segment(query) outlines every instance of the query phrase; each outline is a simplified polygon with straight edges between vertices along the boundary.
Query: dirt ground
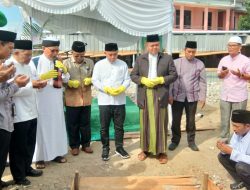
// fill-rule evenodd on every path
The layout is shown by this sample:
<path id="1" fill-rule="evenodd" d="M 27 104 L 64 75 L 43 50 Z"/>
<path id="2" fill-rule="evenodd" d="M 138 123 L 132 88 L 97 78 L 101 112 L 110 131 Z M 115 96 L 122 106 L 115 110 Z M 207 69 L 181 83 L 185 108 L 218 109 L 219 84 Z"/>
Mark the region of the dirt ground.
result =
<path id="1" fill-rule="evenodd" d="M 169 162 L 163 166 L 154 158 L 149 158 L 142 162 L 137 159 L 137 155 L 140 151 L 139 146 L 139 139 L 125 139 L 125 149 L 130 153 L 131 158 L 125 160 L 114 154 L 114 142 L 111 142 L 111 158 L 109 161 L 105 162 L 101 160 L 101 146 L 100 142 L 92 142 L 93 154 L 87 154 L 82 152 L 77 156 L 74 157 L 70 154 L 67 155 L 68 162 L 64 164 L 49 162 L 44 170 L 43 176 L 36 178 L 30 178 L 32 185 L 25 188 L 16 186 L 12 186 L 7 189 L 21 189 L 44 190 L 69 190 L 75 171 L 78 170 L 81 177 L 110 176 L 161 176 L 184 175 L 192 175 L 197 177 L 199 183 L 200 183 L 204 172 L 209 173 L 209 176 L 224 189 L 229 189 L 229 184 L 232 183 L 232 179 L 222 167 L 217 160 L 217 155 L 219 152 L 215 145 L 219 135 L 220 116 L 220 112 L 218 108 L 218 103 L 211 103 L 204 109 L 204 117 L 197 120 L 197 126 L 201 125 L 215 127 L 215 130 L 198 131 L 196 137 L 196 141 L 200 149 L 200 152 L 194 152 L 189 148 L 187 147 L 186 134 L 187 133 L 183 132 L 181 142 L 178 148 L 174 151 L 168 151 Z M 10 178 L 10 172 L 8 167 L 7 167 L 4 174 L 4 180 Z M 170 135 L 168 138 L 170 142 Z"/>

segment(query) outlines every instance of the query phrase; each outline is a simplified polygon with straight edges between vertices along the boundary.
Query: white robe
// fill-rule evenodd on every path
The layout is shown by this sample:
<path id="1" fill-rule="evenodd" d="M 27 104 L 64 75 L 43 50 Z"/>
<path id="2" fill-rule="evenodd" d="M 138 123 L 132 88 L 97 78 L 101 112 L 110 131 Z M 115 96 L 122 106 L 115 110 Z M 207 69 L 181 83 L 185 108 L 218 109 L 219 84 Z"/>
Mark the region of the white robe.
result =
<path id="1" fill-rule="evenodd" d="M 63 100 L 63 88 L 58 89 L 53 87 L 53 81 L 54 80 L 50 79 L 46 87 L 38 90 L 37 96 L 38 102 L 38 115 L 37 136 L 36 147 L 34 156 L 32 161 L 40 161 L 42 160 L 47 161 L 52 161 L 55 157 L 60 156 L 66 155 L 68 151 L 67 144 L 67 137 L 65 121 L 64 113 Z M 54 68 L 53 60 L 51 61 L 43 55 L 41 55 L 38 62 L 37 71 L 38 75 L 45 73 Z M 70 78 L 68 73 L 62 76 L 64 83 Z"/>

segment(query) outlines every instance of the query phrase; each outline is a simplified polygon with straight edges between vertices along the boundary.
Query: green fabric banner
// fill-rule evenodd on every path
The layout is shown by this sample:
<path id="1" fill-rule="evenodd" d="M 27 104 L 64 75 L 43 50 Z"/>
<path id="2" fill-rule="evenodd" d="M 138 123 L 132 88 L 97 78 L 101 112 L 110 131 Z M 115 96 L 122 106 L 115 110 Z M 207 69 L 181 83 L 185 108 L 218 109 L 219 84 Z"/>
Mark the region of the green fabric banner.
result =
<path id="1" fill-rule="evenodd" d="M 139 125 L 139 109 L 134 102 L 133 103 L 129 97 L 126 97 L 126 117 L 124 125 L 124 131 L 126 132 L 139 131 L 140 126 Z M 91 110 L 91 139 L 94 140 L 100 140 L 100 126 L 99 109 L 97 101 L 97 99 L 93 99 L 92 101 Z M 114 139 L 114 127 L 113 122 L 111 122 L 110 129 L 110 139 Z"/>

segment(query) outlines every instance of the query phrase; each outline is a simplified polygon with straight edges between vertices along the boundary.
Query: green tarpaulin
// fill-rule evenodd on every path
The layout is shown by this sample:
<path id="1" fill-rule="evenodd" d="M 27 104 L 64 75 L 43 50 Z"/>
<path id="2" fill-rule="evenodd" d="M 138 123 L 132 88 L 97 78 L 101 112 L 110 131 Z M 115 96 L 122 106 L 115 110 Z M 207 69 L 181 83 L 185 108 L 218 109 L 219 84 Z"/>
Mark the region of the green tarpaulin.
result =
<path id="1" fill-rule="evenodd" d="M 139 108 L 134 104 L 128 96 L 126 99 L 126 117 L 124 125 L 124 131 L 126 132 L 139 131 Z M 100 140 L 100 125 L 99 112 L 99 108 L 97 103 L 97 99 L 93 99 L 91 107 L 91 134 L 92 140 Z M 114 139 L 114 129 L 113 122 L 111 122 L 110 129 L 110 139 Z"/>

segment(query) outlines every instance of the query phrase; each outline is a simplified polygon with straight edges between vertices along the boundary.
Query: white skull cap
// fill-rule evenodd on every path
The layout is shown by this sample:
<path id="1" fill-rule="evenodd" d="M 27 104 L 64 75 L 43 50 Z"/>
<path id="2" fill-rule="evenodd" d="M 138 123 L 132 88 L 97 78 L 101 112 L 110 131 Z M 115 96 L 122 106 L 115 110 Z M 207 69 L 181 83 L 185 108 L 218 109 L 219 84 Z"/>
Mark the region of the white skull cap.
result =
<path id="1" fill-rule="evenodd" d="M 238 36 L 234 36 L 230 37 L 230 38 L 228 42 L 228 43 L 232 42 L 230 43 L 235 43 L 242 44 L 242 39 Z"/>

